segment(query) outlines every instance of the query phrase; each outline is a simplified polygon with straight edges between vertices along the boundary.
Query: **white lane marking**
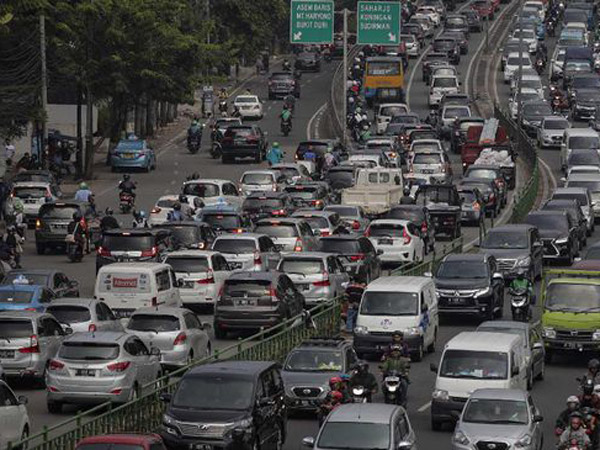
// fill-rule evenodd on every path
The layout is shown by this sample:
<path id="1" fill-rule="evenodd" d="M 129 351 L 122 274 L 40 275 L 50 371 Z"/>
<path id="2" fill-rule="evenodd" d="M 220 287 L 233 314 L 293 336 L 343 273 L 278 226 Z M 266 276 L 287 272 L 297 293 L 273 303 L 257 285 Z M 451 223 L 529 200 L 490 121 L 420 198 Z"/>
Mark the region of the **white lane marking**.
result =
<path id="1" fill-rule="evenodd" d="M 317 120 L 315 128 L 315 138 L 319 139 L 319 133 L 318 129 L 321 118 L 323 112 L 327 106 L 327 103 L 325 103 L 319 107 L 317 111 L 313 114 L 307 124 L 306 129 L 306 135 L 308 140 L 312 140 L 312 133 L 311 133 L 313 121 Z"/>
<path id="2" fill-rule="evenodd" d="M 427 402 L 427 403 L 421 406 L 417 411 L 420 413 L 425 411 L 430 408 L 431 404 L 431 402 Z"/>
<path id="3" fill-rule="evenodd" d="M 550 167 L 541 157 L 538 157 L 538 162 L 542 164 L 548 173 L 550 177 L 552 184 L 555 187 L 550 191 L 554 191 L 558 185 L 557 180 Z"/>

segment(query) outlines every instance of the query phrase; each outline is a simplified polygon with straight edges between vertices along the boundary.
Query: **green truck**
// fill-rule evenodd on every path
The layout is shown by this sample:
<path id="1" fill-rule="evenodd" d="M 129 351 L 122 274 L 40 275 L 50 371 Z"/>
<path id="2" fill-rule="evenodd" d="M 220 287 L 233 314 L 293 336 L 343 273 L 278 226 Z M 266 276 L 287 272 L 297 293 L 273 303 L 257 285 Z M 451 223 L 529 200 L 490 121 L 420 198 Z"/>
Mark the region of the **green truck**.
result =
<path id="1" fill-rule="evenodd" d="M 543 309 L 541 322 L 546 352 L 546 362 L 551 362 L 553 355 L 559 352 L 587 352 L 600 350 L 600 271 L 595 270 L 554 269 L 545 271 L 541 288 L 542 304 Z"/>

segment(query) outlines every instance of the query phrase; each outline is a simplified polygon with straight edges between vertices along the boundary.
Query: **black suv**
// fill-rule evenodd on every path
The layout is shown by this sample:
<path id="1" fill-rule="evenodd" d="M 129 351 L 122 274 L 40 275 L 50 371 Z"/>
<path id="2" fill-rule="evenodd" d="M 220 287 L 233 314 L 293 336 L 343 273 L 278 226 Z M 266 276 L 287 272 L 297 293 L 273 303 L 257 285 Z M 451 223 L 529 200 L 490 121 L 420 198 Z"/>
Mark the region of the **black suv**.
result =
<path id="1" fill-rule="evenodd" d="M 281 447 L 286 439 L 287 417 L 284 401 L 284 387 L 279 367 L 276 362 L 250 361 L 227 361 L 197 366 L 185 373 L 173 394 L 165 392 L 160 395 L 161 401 L 168 403 L 159 432 L 168 448 L 188 449 L 193 448 L 236 448 L 240 439 L 245 447 L 266 450 L 275 450 Z"/>
<path id="2" fill-rule="evenodd" d="M 86 214 L 88 207 L 88 203 L 72 202 L 57 202 L 43 204 L 40 208 L 35 223 L 35 237 L 37 254 L 45 254 L 46 247 L 64 247 L 67 233 L 68 224 L 72 221 L 73 215 L 77 211 L 82 217 Z"/>
<path id="3" fill-rule="evenodd" d="M 341 373 L 348 373 L 358 364 L 358 359 L 350 341 L 343 338 L 312 338 L 303 342 L 289 353 L 283 365 L 282 376 L 286 390 L 285 399 L 289 412 L 298 411 L 316 412 L 316 408 L 324 401 L 329 391 L 326 387 L 330 378 Z"/>
<path id="4" fill-rule="evenodd" d="M 566 264 L 571 265 L 575 256 L 579 254 L 579 240 L 577 234 L 577 225 L 567 211 L 537 211 L 528 214 L 524 222 L 537 227 L 540 235 L 543 246 L 543 258 L 549 260 L 563 260 Z"/>
<path id="5" fill-rule="evenodd" d="M 579 242 L 579 248 L 582 249 L 587 243 L 587 221 L 578 200 L 574 199 L 551 199 L 546 202 L 541 209 L 544 211 L 565 211 L 570 215 L 572 223 L 576 225 L 576 232 Z"/>
<path id="6" fill-rule="evenodd" d="M 269 100 L 273 100 L 278 97 L 284 97 L 291 94 L 300 99 L 300 84 L 291 72 L 273 72 L 268 80 L 268 96 Z"/>
<path id="7" fill-rule="evenodd" d="M 319 242 L 319 251 L 338 254 L 342 263 L 350 277 L 359 282 L 367 284 L 371 281 L 381 276 L 381 262 L 379 258 L 380 251 L 377 251 L 368 238 L 362 236 L 348 235 L 335 235 L 321 238 Z"/>
<path id="8" fill-rule="evenodd" d="M 152 229 L 133 228 L 135 229 L 118 229 L 108 230 L 103 233 L 97 252 L 96 259 L 96 272 L 104 265 L 119 262 L 160 262 L 171 248 L 171 230 L 158 228 Z"/>
<path id="9" fill-rule="evenodd" d="M 259 163 L 265 158 L 268 144 L 265 134 L 258 125 L 234 125 L 227 128 L 221 140 L 222 152 L 222 162 L 227 163 L 234 162 L 236 158 L 249 157 L 254 157 L 255 162 Z"/>
<path id="10" fill-rule="evenodd" d="M 460 61 L 460 50 L 459 45 L 456 39 L 449 37 L 444 36 L 437 38 L 433 41 L 432 46 L 434 52 L 445 53 L 452 64 L 458 65 Z"/>
<path id="11" fill-rule="evenodd" d="M 169 230 L 171 233 L 171 246 L 173 250 L 184 249 L 209 249 L 216 236 L 216 235 L 210 224 L 202 222 L 190 221 L 182 221 L 162 224 L 157 228 Z"/>
<path id="12" fill-rule="evenodd" d="M 284 192 L 289 194 L 296 206 L 303 207 L 307 207 L 319 210 L 323 209 L 329 202 L 329 195 L 326 188 L 324 186 L 317 184 L 308 184 L 297 184 L 284 187 Z"/>
<path id="13" fill-rule="evenodd" d="M 462 314 L 479 316 L 483 319 L 492 319 L 496 317 L 502 317 L 504 301 L 504 280 L 502 275 L 498 272 L 496 260 L 493 256 L 485 254 L 450 254 L 443 259 L 434 277 L 439 310 L 440 314 Z"/>

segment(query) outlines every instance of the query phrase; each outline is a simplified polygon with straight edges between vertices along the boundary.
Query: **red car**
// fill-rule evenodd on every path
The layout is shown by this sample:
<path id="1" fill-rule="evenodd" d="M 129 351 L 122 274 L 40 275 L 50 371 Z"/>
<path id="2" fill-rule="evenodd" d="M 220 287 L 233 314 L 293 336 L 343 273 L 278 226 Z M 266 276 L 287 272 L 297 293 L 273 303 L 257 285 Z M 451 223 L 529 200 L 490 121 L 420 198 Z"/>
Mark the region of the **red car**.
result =
<path id="1" fill-rule="evenodd" d="M 78 442 L 76 446 L 76 450 L 111 450 L 115 448 L 122 450 L 167 450 L 161 437 L 156 434 L 148 434 L 144 435 L 140 434 L 108 434 L 110 435 L 94 436 L 85 438 Z"/>
<path id="2" fill-rule="evenodd" d="M 494 16 L 495 8 L 493 3 L 489 0 L 475 0 L 472 4 L 472 9 L 476 11 L 482 20 L 489 18 L 489 20 L 493 20 Z"/>

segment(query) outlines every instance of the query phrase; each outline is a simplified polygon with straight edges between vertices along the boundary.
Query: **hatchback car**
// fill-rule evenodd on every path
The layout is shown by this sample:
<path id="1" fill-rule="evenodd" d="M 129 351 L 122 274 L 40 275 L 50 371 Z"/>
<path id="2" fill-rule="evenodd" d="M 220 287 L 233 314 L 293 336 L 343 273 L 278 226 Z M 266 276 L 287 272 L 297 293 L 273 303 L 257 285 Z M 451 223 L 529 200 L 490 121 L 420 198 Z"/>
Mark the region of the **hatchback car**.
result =
<path id="1" fill-rule="evenodd" d="M 227 128 L 221 141 L 222 159 L 223 164 L 227 163 L 234 162 L 236 158 L 253 157 L 256 163 L 260 163 L 266 155 L 268 145 L 266 135 L 258 125 L 234 125 Z"/>
<path id="2" fill-rule="evenodd" d="M 435 231 L 429 212 L 426 207 L 418 205 L 396 205 L 389 210 L 384 217 L 386 219 L 392 219 L 407 220 L 419 225 L 421 230 L 421 235 L 425 242 L 426 250 L 427 253 L 433 251 L 435 243 Z"/>
<path id="3" fill-rule="evenodd" d="M 158 198 L 154 206 L 150 211 L 148 222 L 149 226 L 158 226 L 167 222 L 171 213 L 172 213 L 176 204 L 181 204 L 180 196 L 171 194 L 172 195 L 164 195 Z M 201 208 L 205 205 L 200 198 L 192 196 L 185 196 L 186 203 L 191 209 L 192 214 L 194 214 L 196 210 Z"/>
<path id="4" fill-rule="evenodd" d="M 19 182 L 13 184 L 11 195 L 21 201 L 23 205 L 24 220 L 28 225 L 33 226 L 39 214 L 39 210 L 42 205 L 49 202 L 57 201 L 60 197 L 60 193 L 50 182 Z"/>
<path id="5" fill-rule="evenodd" d="M 477 179 L 481 179 L 491 181 L 494 183 L 497 188 L 500 198 L 499 200 L 501 208 L 505 206 L 508 200 L 508 187 L 502 171 L 498 166 L 490 165 L 473 164 L 467 168 L 464 174 L 464 178 Z"/>
<path id="6" fill-rule="evenodd" d="M 134 228 L 132 229 L 120 229 L 108 230 L 103 233 L 100 244 L 96 252 L 96 272 L 104 265 L 119 262 L 160 262 L 166 253 L 171 247 L 170 237 L 172 233 L 166 229 L 160 229 Z"/>
<path id="7" fill-rule="evenodd" d="M 379 254 L 379 258 L 383 264 L 390 265 L 396 265 L 402 262 L 423 262 L 426 252 L 425 243 L 422 237 L 421 231 L 418 225 L 412 222 L 406 220 L 392 219 L 379 219 L 371 222 L 368 227 L 365 233 Z"/>
<path id="8" fill-rule="evenodd" d="M 141 392 L 143 386 L 156 380 L 161 372 L 160 359 L 160 351 L 157 347 L 149 349 L 139 337 L 122 332 L 94 332 L 92 333 L 78 333 L 69 337 L 62 342 L 56 356 L 49 362 L 46 379 L 47 391 L 47 408 L 50 413 L 61 413 L 63 404 L 95 404 L 107 402 L 116 403 L 124 403 L 136 399 Z"/>
<path id="9" fill-rule="evenodd" d="M 219 206 L 225 204 L 236 206 L 240 206 L 243 199 L 240 194 L 236 185 L 231 181 L 226 179 L 208 178 L 200 178 L 198 179 L 188 180 L 184 182 L 181 188 L 181 194 L 186 196 L 195 197 L 201 200 L 205 207 L 212 206 Z M 192 203 L 190 206 L 195 207 Z"/>
<path id="10" fill-rule="evenodd" d="M 345 227 L 352 232 L 359 233 L 359 234 L 364 232 L 370 221 L 366 214 L 361 206 L 337 205 L 329 205 L 324 208 L 324 211 L 329 211 L 337 213 Z"/>
<path id="11" fill-rule="evenodd" d="M 320 72 L 320 60 L 318 54 L 315 52 L 301 52 L 297 57 L 294 65 L 296 69 L 303 71 L 309 71 Z"/>
<path id="12" fill-rule="evenodd" d="M 225 257 L 229 266 L 232 270 L 241 269 L 245 270 L 262 271 L 268 270 L 276 265 L 280 255 L 277 248 L 270 237 L 264 234 L 252 233 L 239 233 L 241 234 L 222 235 L 218 236 L 213 243 L 212 250 L 219 252 Z"/>
<path id="13" fill-rule="evenodd" d="M 462 186 L 457 190 L 461 199 L 461 222 L 465 224 L 472 224 L 476 226 L 480 226 L 484 219 L 485 202 L 482 195 L 477 187 Z"/>
<path id="14" fill-rule="evenodd" d="M 147 172 L 156 169 L 157 162 L 155 153 L 146 140 L 136 139 L 126 139 L 119 141 L 115 149 L 110 154 L 110 163 L 112 171 L 122 170 L 141 169 Z"/>
<path id="15" fill-rule="evenodd" d="M 313 251 L 317 248 L 318 242 L 308 222 L 302 219 L 296 218 L 280 218 L 275 219 L 263 219 L 257 222 L 254 232 L 269 236 L 279 251 L 292 252 Z"/>
<path id="16" fill-rule="evenodd" d="M 291 217 L 304 219 L 310 226 L 313 230 L 314 235 L 323 237 L 335 234 L 346 234 L 347 231 L 340 217 L 336 212 L 330 211 L 322 211 L 303 209 L 295 212 Z"/>
<path id="17" fill-rule="evenodd" d="M 198 214 L 197 219 L 209 225 L 216 235 L 227 233 L 237 233 L 248 232 L 253 229 L 253 224 L 249 217 L 238 208 L 229 207 L 227 208 L 203 208 Z M 210 245 L 206 245 L 202 248 L 210 248 Z"/>
<path id="18" fill-rule="evenodd" d="M 58 349 L 66 335 L 73 331 L 69 328 L 63 328 L 51 314 L 27 311 L 0 312 L 0 334 L 3 338 L 0 342 L 0 364 L 3 369 L 5 377 L 24 377 L 31 378 L 42 383 L 44 382 L 49 361 L 56 355 Z"/>
<path id="19" fill-rule="evenodd" d="M 300 83 L 291 72 L 273 72 L 268 79 L 268 96 L 269 100 L 273 100 L 279 97 L 284 97 L 288 95 L 293 95 L 297 98 L 300 98 L 301 90 Z"/>
<path id="20" fill-rule="evenodd" d="M 344 235 L 328 236 L 320 239 L 319 250 L 326 253 L 331 253 L 339 255 L 340 259 L 351 279 L 368 284 L 371 281 L 381 276 L 381 261 L 379 258 L 379 253 L 367 237 L 362 236 Z"/>
<path id="21" fill-rule="evenodd" d="M 305 252 L 303 253 L 293 253 L 283 255 L 277 267 L 278 271 L 286 273 L 295 285 L 297 289 L 304 297 L 306 305 L 313 305 L 317 303 L 333 299 L 344 293 L 350 279 L 343 264 L 337 256 L 328 253 L 312 252 Z"/>
<path id="22" fill-rule="evenodd" d="M 329 198 L 328 191 L 323 185 L 303 183 L 301 184 L 297 184 L 284 187 L 284 192 L 288 193 L 296 205 L 300 207 L 307 207 L 317 209 L 323 209 L 325 205 L 329 203 Z"/>
<path id="23" fill-rule="evenodd" d="M 114 331 L 123 331 L 123 327 L 120 321 L 110 308 L 105 302 L 91 298 L 62 298 L 54 301 L 46 308 L 46 312 L 53 316 L 64 326 L 69 327 L 75 332 Z"/>
<path id="24" fill-rule="evenodd" d="M 15 443 L 28 437 L 31 430 L 31 426 L 26 407 L 27 401 L 27 397 L 21 395 L 17 397 L 13 391 L 6 382 L 0 380 L 0 423 L 2 427 L 2 433 L 0 433 L 0 448 L 7 448 L 8 443 Z"/>
<path id="25" fill-rule="evenodd" d="M 476 448 L 488 448 L 492 446 L 496 448 L 521 448 L 525 450 L 536 450 L 542 448 L 543 436 L 541 421 L 543 420 L 534 404 L 532 397 L 525 391 L 513 389 L 476 389 L 468 399 L 465 405 L 452 437 L 452 450 L 464 450 Z"/>
<path id="26" fill-rule="evenodd" d="M 214 320 L 214 331 L 216 339 L 224 339 L 228 331 L 253 330 L 273 327 L 301 313 L 305 306 L 305 299 L 287 275 L 276 271 L 263 272 L 249 271 L 241 271 L 233 274 L 225 281 L 223 289 L 219 296 L 215 309 Z"/>
<path id="27" fill-rule="evenodd" d="M 182 367 L 189 364 L 195 359 L 201 359 L 207 357 L 211 354 L 211 344 L 206 329 L 209 325 L 201 323 L 194 313 L 185 308 L 162 307 L 138 308 L 130 318 L 126 327 L 127 332 L 137 336 L 145 343 L 148 348 L 158 348 L 160 352 L 160 361 L 163 367 L 168 369 Z"/>
<path id="28" fill-rule="evenodd" d="M 240 178 L 239 185 L 239 190 L 242 195 L 248 195 L 255 192 L 275 192 L 279 190 L 279 180 L 281 176 L 279 172 L 272 170 L 249 170 L 244 172 Z"/>
<path id="29" fill-rule="evenodd" d="M 66 274 L 60 271 L 52 269 L 13 269 L 6 274 L 1 284 L 6 285 L 12 285 L 14 281 L 23 277 L 27 280 L 27 284 L 32 285 L 37 285 L 45 287 L 51 290 L 56 297 L 79 297 L 79 282 L 75 280 L 71 280 Z"/>

